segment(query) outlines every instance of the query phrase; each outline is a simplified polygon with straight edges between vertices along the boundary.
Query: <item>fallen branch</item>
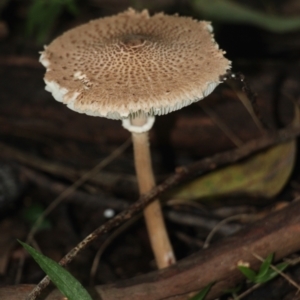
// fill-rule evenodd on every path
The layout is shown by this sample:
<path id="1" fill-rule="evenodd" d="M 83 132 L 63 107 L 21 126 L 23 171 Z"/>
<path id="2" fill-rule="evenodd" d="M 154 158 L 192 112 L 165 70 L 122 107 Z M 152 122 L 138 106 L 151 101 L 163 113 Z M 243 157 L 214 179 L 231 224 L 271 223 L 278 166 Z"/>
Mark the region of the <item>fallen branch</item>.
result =
<path id="1" fill-rule="evenodd" d="M 219 167 L 227 165 L 238 161 L 252 154 L 271 146 L 294 138 L 300 134 L 300 126 L 296 126 L 283 129 L 277 132 L 268 134 L 259 139 L 250 141 L 240 148 L 214 155 L 214 156 L 201 160 L 189 166 L 181 167 L 176 170 L 176 173 L 145 195 L 141 197 L 127 209 L 117 215 L 112 219 L 102 225 L 89 235 L 58 262 L 63 266 L 65 266 L 71 262 L 77 255 L 81 251 L 87 247 L 92 241 L 115 228 L 131 218 L 138 213 L 155 198 L 160 194 L 189 178 L 196 175 L 201 175 Z M 49 278 L 46 276 L 34 289 L 25 300 L 34 300 L 40 293 L 50 282 Z"/>
<path id="2" fill-rule="evenodd" d="M 87 207 L 100 208 L 110 208 L 119 211 L 126 209 L 129 205 L 127 201 L 117 198 L 100 191 L 97 191 L 97 194 L 90 194 L 87 192 L 78 190 L 74 190 L 73 193 L 66 197 L 64 201 L 65 202 L 76 204 Z M 19 168 L 21 175 L 25 177 L 29 182 L 34 184 L 38 186 L 45 191 L 52 194 L 59 195 L 69 188 L 69 185 L 65 184 L 60 181 L 53 179 L 42 174 L 41 172 L 35 171 L 26 167 L 20 166 Z"/>
<path id="3" fill-rule="evenodd" d="M 127 300 L 136 300 L 140 299 L 147 300 L 157 300 L 162 299 L 175 300 L 187 299 L 191 293 L 199 291 L 209 284 L 213 282 L 215 283 L 212 288 L 206 299 L 214 299 L 220 297 L 227 290 L 234 287 L 245 278 L 237 268 L 238 262 L 241 261 L 249 263 L 252 269 L 258 269 L 261 264 L 253 255 L 253 252 L 264 258 L 271 253 L 275 253 L 275 260 L 279 260 L 286 256 L 300 250 L 300 241 L 298 237 L 300 233 L 300 202 L 296 202 L 282 210 L 271 214 L 264 219 L 250 225 L 247 228 L 232 236 L 212 245 L 211 247 L 178 262 L 177 265 L 169 267 L 168 269 L 154 272 L 134 278 L 120 281 L 113 284 L 98 287 L 97 290 L 103 300 L 116 300 L 120 299 Z"/>
<path id="4" fill-rule="evenodd" d="M 214 299 L 221 296 L 225 290 L 235 286 L 245 279 L 241 272 L 236 268 L 239 261 L 248 262 L 253 269 L 257 269 L 262 263 L 253 256 L 253 252 L 264 258 L 271 253 L 275 253 L 275 261 L 279 260 L 288 255 L 292 254 L 300 249 L 300 239 L 298 238 L 300 233 L 300 202 L 298 201 L 291 204 L 285 208 L 269 215 L 265 218 L 248 226 L 249 227 L 232 236 L 214 244 L 210 248 L 202 250 L 195 254 L 187 258 L 180 261 L 175 265 L 163 270 L 160 270 L 130 279 L 119 281 L 113 284 L 100 286 L 95 288 L 102 300 L 116 300 L 120 299 L 125 300 L 176 300 L 188 299 L 191 293 L 197 292 L 211 282 L 215 282 L 211 290 L 206 299 Z M 22 286 L 4 287 L 0 288 L 0 300 L 23 300 L 34 285 L 29 286 Z M 43 299 L 48 300 L 60 300 L 64 299 L 57 290 L 52 293 Z"/>
<path id="5" fill-rule="evenodd" d="M 19 164 L 27 166 L 33 169 L 47 173 L 57 177 L 62 177 L 66 179 L 71 181 L 75 181 L 86 174 L 89 170 L 84 170 L 78 171 L 73 168 L 60 163 L 58 163 L 34 156 L 34 155 L 24 152 L 14 147 L 5 144 L 0 142 L 0 158 L 12 160 L 18 162 Z M 111 172 L 105 172 L 101 171 L 96 173 L 93 177 L 88 179 L 87 182 L 94 184 L 98 186 L 108 186 L 108 189 L 112 189 L 116 185 L 119 183 L 121 177 L 124 182 L 122 175 L 117 175 Z M 133 180 L 133 176 L 127 175 L 126 178 L 126 183 L 132 190 L 132 186 L 136 183 L 134 178 Z"/>
<path id="6" fill-rule="evenodd" d="M 0 58 L 0 66 L 20 67 L 26 67 L 30 68 L 41 69 L 43 68 L 41 64 L 39 62 L 38 57 L 24 56 L 8 55 Z"/>

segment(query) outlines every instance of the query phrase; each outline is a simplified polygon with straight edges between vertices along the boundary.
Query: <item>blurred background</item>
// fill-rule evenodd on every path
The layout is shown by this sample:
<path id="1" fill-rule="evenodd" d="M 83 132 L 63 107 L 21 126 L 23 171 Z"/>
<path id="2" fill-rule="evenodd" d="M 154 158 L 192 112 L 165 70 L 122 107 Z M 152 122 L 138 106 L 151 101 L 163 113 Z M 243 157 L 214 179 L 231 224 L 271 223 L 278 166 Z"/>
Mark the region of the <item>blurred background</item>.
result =
<path id="1" fill-rule="evenodd" d="M 16 282 L 36 282 L 44 276 L 41 271 L 16 244 L 16 238 L 25 240 L 29 230 L 36 219 L 53 200 L 67 187 L 110 154 L 129 138 L 129 133 L 122 128 L 120 122 L 75 113 L 53 99 L 50 93 L 44 91 L 43 75 L 45 71 L 39 61 L 39 51 L 64 31 L 96 18 L 112 15 L 132 7 L 138 10 L 147 9 L 152 13 L 163 12 L 212 21 L 217 42 L 232 62 L 233 72 L 242 72 L 257 96 L 257 106 L 262 119 L 270 131 L 281 128 L 295 121 L 295 109 L 300 99 L 300 0 L 134 0 L 0 0 L 0 232 L 0 284 L 12 284 Z M 262 136 L 262 131 L 241 101 L 245 96 L 242 90 L 242 83 L 231 80 L 221 85 L 206 99 L 176 112 L 158 118 L 151 134 L 154 167 L 158 183 L 172 173 L 176 167 L 188 164 L 207 156 L 237 147 L 250 140 Z M 299 175 L 294 148 L 289 148 L 284 155 L 290 159 L 282 162 L 283 153 L 280 149 L 268 164 L 278 168 L 265 171 L 263 178 L 270 178 L 269 172 L 287 174 L 272 184 L 281 188 L 265 190 L 262 180 L 248 180 L 246 173 L 237 173 L 243 185 L 229 193 L 222 193 L 228 185 L 236 186 L 237 174 L 233 172 L 232 178 L 218 177 L 218 191 L 210 188 L 203 195 L 199 191 L 200 187 L 190 188 L 188 196 L 183 194 L 179 202 L 169 202 L 165 209 L 167 221 L 178 257 L 182 258 L 200 249 L 207 234 L 222 218 L 231 216 L 239 212 L 254 213 L 270 208 L 267 206 L 290 201 L 299 194 Z M 92 230 L 107 220 L 106 211 L 111 208 L 115 214 L 137 199 L 137 193 L 131 147 L 92 178 L 47 217 L 36 236 L 36 243 L 46 255 L 57 260 Z M 147 272 L 155 268 L 143 222 L 140 218 L 123 234 L 111 241 L 110 250 L 104 253 L 99 265 L 102 272 L 95 271 L 92 277 L 96 283 L 105 283 Z M 71 266 L 85 284 L 91 279 L 90 270 L 101 241 L 94 244 Z M 216 238 L 231 234 L 243 226 L 240 222 L 224 228 Z M 251 165 L 253 175 L 264 171 L 263 167 Z M 245 188 L 253 184 L 253 193 Z M 22 274 L 17 272 L 23 260 Z M 196 204 L 187 204 L 189 200 L 197 200 Z"/>

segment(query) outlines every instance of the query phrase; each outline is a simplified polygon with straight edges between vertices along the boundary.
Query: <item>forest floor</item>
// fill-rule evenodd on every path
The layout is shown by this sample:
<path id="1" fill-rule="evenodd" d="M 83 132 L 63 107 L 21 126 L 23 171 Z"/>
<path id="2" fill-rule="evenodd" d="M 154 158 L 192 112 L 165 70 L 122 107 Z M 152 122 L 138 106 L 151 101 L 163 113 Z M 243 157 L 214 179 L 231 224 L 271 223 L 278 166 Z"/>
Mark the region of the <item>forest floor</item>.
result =
<path id="1" fill-rule="evenodd" d="M 200 161 L 198 169 L 166 189 L 160 196 L 164 205 L 164 217 L 178 261 L 198 255 L 197 263 L 202 266 L 202 250 L 209 263 L 213 253 L 223 261 L 243 245 L 256 250 L 261 257 L 275 252 L 276 260 L 297 259 L 300 246 L 294 235 L 286 236 L 281 232 L 300 232 L 299 214 L 300 175 L 296 149 L 299 124 L 297 114 L 300 97 L 300 32 L 296 31 L 283 34 L 273 33 L 249 25 L 221 24 L 216 25 L 216 39 L 233 64 L 233 72 L 241 72 L 257 97 L 254 106 L 258 119 L 245 108 L 248 97 L 243 82 L 231 79 L 220 85 L 210 96 L 199 102 L 168 115 L 158 117 L 150 135 L 153 164 L 158 184 Z M 43 77 L 46 69 L 38 62 L 40 47 L 33 38 L 25 39 L 22 32 L 27 6 L 19 1 L 12 1 L 2 13 L 2 22 L 6 29 L 0 35 L 0 270 L 0 299 L 23 299 L 24 293 L 19 284 L 37 284 L 45 274 L 16 240 L 26 241 L 36 219 L 60 196 L 60 203 L 48 212 L 30 244 L 57 262 L 92 231 L 129 207 L 139 198 L 129 133 L 121 127 L 121 122 L 79 114 L 56 102 L 44 88 Z M 154 272 L 156 267 L 142 216 L 137 214 L 115 230 L 102 235 L 77 256 L 67 269 L 86 286 L 103 286 L 127 279 L 126 284 L 134 288 L 139 280 L 145 284 L 151 279 L 159 285 L 164 279 Z M 127 1 L 88 1 L 78 18 L 62 15 L 47 42 L 62 31 L 95 17 L 112 14 L 126 8 Z M 281 275 L 262 285 L 242 299 L 299 299 L 298 288 Z M 216 283 L 214 298 L 231 299 L 254 286 L 236 271 L 228 271 L 227 291 L 235 287 L 234 293 L 220 293 L 221 288 Z M 153 1 L 159 10 L 188 14 L 190 7 L 183 1 L 164 1 L 160 5 Z M 295 282 L 300 282 L 300 269 L 296 263 L 284 273 Z M 226 272 L 211 262 L 211 273 Z M 287 142 L 276 134 L 286 127 Z M 256 269 L 262 264 L 256 257 L 251 265 Z M 280 226 L 269 228 L 272 220 L 280 220 Z M 152 277 L 129 280 L 149 272 Z M 270 147 L 260 146 L 265 141 L 272 136 Z M 278 239 L 262 240 L 274 232 Z M 21 296 L 10 296 L 9 286 L 16 286 L 12 294 Z M 203 158 L 211 158 L 210 165 L 204 165 Z M 172 271 L 177 275 L 181 273 L 180 265 Z M 262 244 L 256 245 L 258 229 Z M 249 236 L 249 244 L 240 234 Z M 182 269 L 188 269 L 188 263 L 183 263 Z M 288 131 L 292 123 L 296 129 Z M 97 165 L 97 172 L 89 173 Z M 244 153 L 239 158 L 237 149 Z M 221 155 L 221 160 L 217 160 L 216 154 Z M 206 278 L 215 279 L 210 273 Z M 236 256 L 235 263 L 241 260 Z M 225 165 L 227 171 L 222 173 Z"/>

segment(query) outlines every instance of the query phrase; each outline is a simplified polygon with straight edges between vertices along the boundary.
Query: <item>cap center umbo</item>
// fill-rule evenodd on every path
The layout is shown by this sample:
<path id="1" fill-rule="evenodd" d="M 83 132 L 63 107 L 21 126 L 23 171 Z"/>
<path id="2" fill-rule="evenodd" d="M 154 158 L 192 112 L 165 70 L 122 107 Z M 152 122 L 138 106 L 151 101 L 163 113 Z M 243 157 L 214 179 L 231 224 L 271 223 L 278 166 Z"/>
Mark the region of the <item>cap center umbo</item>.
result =
<path id="1" fill-rule="evenodd" d="M 121 45 L 125 48 L 129 48 L 127 49 L 133 48 L 137 48 L 144 45 L 147 39 L 147 37 L 143 35 L 129 34 L 130 35 L 123 36 L 120 41 Z"/>

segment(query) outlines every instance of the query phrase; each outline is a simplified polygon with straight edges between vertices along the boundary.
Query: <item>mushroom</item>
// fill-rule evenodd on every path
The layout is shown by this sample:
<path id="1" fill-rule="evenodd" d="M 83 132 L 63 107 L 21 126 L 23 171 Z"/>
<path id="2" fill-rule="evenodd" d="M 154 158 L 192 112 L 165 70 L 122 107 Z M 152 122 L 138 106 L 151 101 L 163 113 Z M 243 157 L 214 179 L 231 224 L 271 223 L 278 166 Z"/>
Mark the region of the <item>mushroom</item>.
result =
<path id="1" fill-rule="evenodd" d="M 147 10 L 140 12 L 130 9 L 117 15 L 94 20 L 66 32 L 52 42 L 41 54 L 40 61 L 47 69 L 44 79 L 47 91 L 51 92 L 55 99 L 65 104 L 72 110 L 94 116 L 101 116 L 112 119 L 121 119 L 125 128 L 131 131 L 133 140 L 135 164 L 140 193 L 146 193 L 155 186 L 149 147 L 148 133 L 154 122 L 155 115 L 163 115 L 182 108 L 209 95 L 221 81 L 221 77 L 230 69 L 230 62 L 225 57 L 214 40 L 210 23 L 176 15 L 171 16 L 160 13 L 150 16 Z M 159 268 L 163 268 L 175 263 L 175 257 L 167 234 L 159 200 L 156 200 L 144 209 L 144 214 L 154 255 Z"/>

